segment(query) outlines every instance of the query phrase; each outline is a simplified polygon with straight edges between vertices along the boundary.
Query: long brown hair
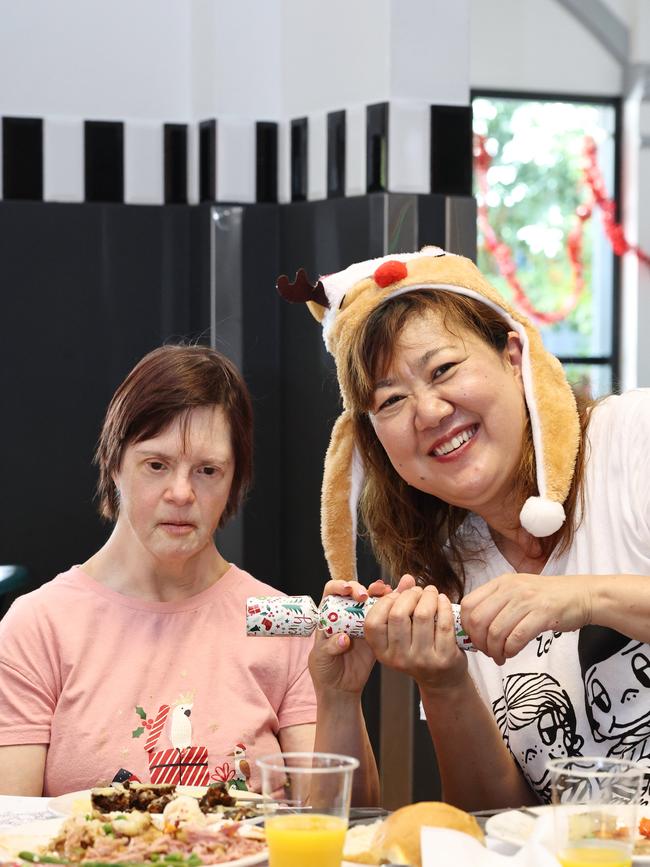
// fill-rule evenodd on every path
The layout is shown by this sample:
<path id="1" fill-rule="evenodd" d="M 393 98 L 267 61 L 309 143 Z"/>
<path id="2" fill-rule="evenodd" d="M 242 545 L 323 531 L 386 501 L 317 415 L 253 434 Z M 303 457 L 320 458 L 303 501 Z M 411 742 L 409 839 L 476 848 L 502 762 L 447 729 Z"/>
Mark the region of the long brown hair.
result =
<path id="1" fill-rule="evenodd" d="M 98 495 L 100 514 L 110 520 L 117 520 L 119 501 L 112 476 L 120 467 L 125 448 L 132 443 L 137 443 L 155 436 L 179 418 L 183 438 L 187 437 L 187 427 L 191 410 L 198 407 L 221 406 L 228 421 L 235 466 L 229 497 L 220 521 L 220 527 L 233 515 L 251 483 L 253 443 L 253 417 L 250 395 L 241 375 L 233 363 L 218 351 L 199 345 L 166 345 L 149 353 L 136 365 L 117 389 L 108 407 L 95 456 L 99 469 Z"/>
<path id="2" fill-rule="evenodd" d="M 361 516 L 378 560 L 394 580 L 404 573 L 414 574 L 423 584 L 432 583 L 455 599 L 462 598 L 465 576 L 463 563 L 470 557 L 480 556 L 480 552 L 469 548 L 458 532 L 468 511 L 449 504 L 436 497 L 409 486 L 396 472 L 376 435 L 368 415 L 377 378 L 385 373 L 398 339 L 408 320 L 434 311 L 451 334 L 456 329 L 465 330 L 477 336 L 502 357 L 511 327 L 495 310 L 469 297 L 446 290 L 417 290 L 399 295 L 376 308 L 355 334 L 347 356 L 339 366 L 339 377 L 343 378 L 352 418 L 355 441 L 365 466 L 365 479 L 360 501 Z M 539 540 L 547 557 L 558 544 L 560 552 L 566 550 L 572 542 L 584 474 L 584 434 L 588 421 L 588 403 L 583 400 L 579 406 L 582 435 L 570 491 L 564 505 L 566 521 L 555 535 Z M 537 494 L 534 448 L 529 420 L 525 428 L 519 464 L 517 469 L 514 496 L 520 507 L 528 497 Z"/>

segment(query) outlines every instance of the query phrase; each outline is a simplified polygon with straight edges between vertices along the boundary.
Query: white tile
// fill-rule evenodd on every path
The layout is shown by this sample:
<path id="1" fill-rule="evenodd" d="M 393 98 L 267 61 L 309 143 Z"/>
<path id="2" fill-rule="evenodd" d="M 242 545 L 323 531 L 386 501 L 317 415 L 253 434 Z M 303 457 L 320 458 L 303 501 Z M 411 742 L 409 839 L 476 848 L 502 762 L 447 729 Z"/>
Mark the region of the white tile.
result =
<path id="1" fill-rule="evenodd" d="M 322 113 L 308 115 L 308 185 L 307 196 L 308 200 L 319 200 L 327 197 L 327 115 Z"/>
<path id="2" fill-rule="evenodd" d="M 164 200 L 164 142 L 163 125 L 158 122 L 127 121 L 124 126 L 124 190 L 125 202 L 131 204 L 162 204 Z"/>
<path id="3" fill-rule="evenodd" d="M 256 130 L 255 121 L 230 117 L 217 119 L 217 200 L 221 202 L 239 202 L 250 203 L 256 201 Z"/>
<path id="4" fill-rule="evenodd" d="M 199 173 L 200 169 L 199 156 L 199 124 L 194 122 L 188 124 L 187 151 L 187 171 L 188 185 L 187 195 L 189 204 L 197 204 L 199 201 Z"/>
<path id="5" fill-rule="evenodd" d="M 283 203 L 291 202 L 291 126 L 290 122 L 278 122 L 278 202 Z"/>
<path id="6" fill-rule="evenodd" d="M 388 187 L 390 192 L 413 193 L 430 193 L 430 163 L 431 153 L 430 130 L 430 108 L 429 104 L 398 101 L 389 103 L 388 116 Z"/>
<path id="7" fill-rule="evenodd" d="M 346 109 L 346 196 L 362 195 L 366 193 L 367 180 L 366 175 L 367 148 L 366 135 L 366 105 Z"/>
<path id="8" fill-rule="evenodd" d="M 43 129 L 43 193 L 45 201 L 72 202 L 82 202 L 84 198 L 84 128 L 82 119 L 58 117 L 44 118 Z"/>

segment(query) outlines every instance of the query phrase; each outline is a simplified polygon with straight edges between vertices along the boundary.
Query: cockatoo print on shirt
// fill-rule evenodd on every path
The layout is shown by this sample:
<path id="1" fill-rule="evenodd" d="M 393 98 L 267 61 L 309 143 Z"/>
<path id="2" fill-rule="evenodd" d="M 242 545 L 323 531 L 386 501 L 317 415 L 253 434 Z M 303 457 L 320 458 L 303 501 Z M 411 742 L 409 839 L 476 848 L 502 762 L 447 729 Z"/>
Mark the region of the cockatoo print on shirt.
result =
<path id="1" fill-rule="evenodd" d="M 190 695 L 182 695 L 173 706 L 168 718 L 169 725 L 168 732 L 169 741 L 173 747 L 181 751 L 187 749 L 192 743 L 192 731 L 191 716 L 193 705 L 193 697 Z"/>
<path id="2" fill-rule="evenodd" d="M 146 754 L 152 783 L 167 783 L 187 785 L 208 785 L 210 778 L 208 750 L 207 746 L 192 745 L 193 735 L 191 717 L 194 701 L 193 693 L 181 694 L 172 704 L 161 704 L 155 718 L 149 718 L 144 708 L 138 705 L 135 709 L 138 716 L 144 723 L 132 732 L 132 738 L 139 738 L 146 730 L 147 734 L 143 747 Z M 132 773 L 121 768 L 119 773 Z"/>

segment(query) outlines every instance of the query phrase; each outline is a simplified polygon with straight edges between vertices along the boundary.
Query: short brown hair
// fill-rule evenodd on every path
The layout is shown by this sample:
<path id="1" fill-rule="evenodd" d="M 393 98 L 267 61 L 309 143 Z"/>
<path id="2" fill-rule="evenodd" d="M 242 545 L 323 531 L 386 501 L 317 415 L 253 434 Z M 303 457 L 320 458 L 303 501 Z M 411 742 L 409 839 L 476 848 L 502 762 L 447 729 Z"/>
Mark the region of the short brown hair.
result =
<path id="1" fill-rule="evenodd" d="M 115 522 L 119 511 L 119 500 L 112 476 L 119 470 L 125 448 L 129 445 L 154 437 L 179 418 L 184 437 L 190 412 L 199 406 L 222 406 L 229 423 L 234 460 L 234 474 L 228 500 L 219 524 L 220 527 L 235 513 L 252 481 L 253 424 L 251 399 L 246 384 L 234 364 L 218 351 L 199 345 L 166 345 L 154 350 L 141 359 L 114 393 L 107 410 L 95 456 L 99 469 L 98 493 L 100 515 Z"/>

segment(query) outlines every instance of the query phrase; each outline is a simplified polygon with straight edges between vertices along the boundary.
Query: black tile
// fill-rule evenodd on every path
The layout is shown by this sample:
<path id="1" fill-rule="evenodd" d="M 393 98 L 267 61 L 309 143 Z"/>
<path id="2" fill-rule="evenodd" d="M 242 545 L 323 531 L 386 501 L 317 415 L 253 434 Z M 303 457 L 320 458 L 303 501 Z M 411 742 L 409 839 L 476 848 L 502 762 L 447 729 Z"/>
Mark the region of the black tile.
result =
<path id="1" fill-rule="evenodd" d="M 102 121 L 86 121 L 84 125 L 85 175 L 85 201 L 112 202 L 124 202 L 124 128 L 122 122 Z"/>
<path id="2" fill-rule="evenodd" d="M 366 114 L 366 162 L 367 192 L 378 192 L 387 191 L 388 187 L 388 103 L 379 103 L 367 107 Z"/>
<path id="3" fill-rule="evenodd" d="M 308 192 L 308 119 L 305 117 L 292 120 L 291 125 L 291 201 L 306 201 Z"/>
<path id="4" fill-rule="evenodd" d="M 207 120 L 199 123 L 199 201 L 204 202 L 214 202 L 216 198 L 216 120 Z"/>
<path id="5" fill-rule="evenodd" d="M 187 188 L 188 184 L 187 159 L 188 150 L 187 137 L 187 125 L 166 123 L 164 127 L 164 201 L 168 204 L 186 204 L 188 199 Z"/>
<path id="6" fill-rule="evenodd" d="M 3 183 L 3 198 L 11 199 L 43 200 L 43 123 L 41 118 L 24 118 L 4 117 L 2 121 Z"/>
<path id="7" fill-rule="evenodd" d="M 467 196 L 472 195 L 472 113 L 471 106 L 435 106 L 431 106 L 431 193 L 450 195 Z"/>
<path id="8" fill-rule="evenodd" d="M 274 122 L 256 122 L 256 202 L 277 202 L 278 138 L 278 125 Z"/>
<path id="9" fill-rule="evenodd" d="M 346 168 L 346 114 L 345 110 L 327 113 L 327 194 L 328 198 L 345 195 Z"/>

